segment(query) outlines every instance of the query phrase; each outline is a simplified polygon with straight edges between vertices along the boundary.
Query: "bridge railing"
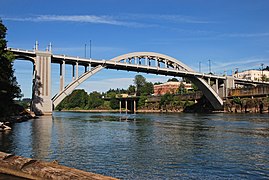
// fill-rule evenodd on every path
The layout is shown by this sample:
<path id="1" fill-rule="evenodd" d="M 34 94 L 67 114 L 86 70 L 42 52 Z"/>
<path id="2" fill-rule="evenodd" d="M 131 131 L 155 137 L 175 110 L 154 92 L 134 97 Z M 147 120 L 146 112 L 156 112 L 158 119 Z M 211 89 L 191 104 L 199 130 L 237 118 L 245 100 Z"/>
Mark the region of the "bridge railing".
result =
<path id="1" fill-rule="evenodd" d="M 26 50 L 17 48 L 13 48 L 9 47 L 5 49 L 12 52 L 16 52 L 27 53 L 34 53 L 34 51 L 32 50 Z"/>
<path id="2" fill-rule="evenodd" d="M 258 87 L 248 88 L 244 88 L 230 89 L 228 93 L 228 96 L 231 97 L 241 97 L 246 96 L 244 97 L 251 96 L 249 97 L 254 96 L 262 96 L 269 95 L 269 87 L 267 86 L 256 86 Z"/>

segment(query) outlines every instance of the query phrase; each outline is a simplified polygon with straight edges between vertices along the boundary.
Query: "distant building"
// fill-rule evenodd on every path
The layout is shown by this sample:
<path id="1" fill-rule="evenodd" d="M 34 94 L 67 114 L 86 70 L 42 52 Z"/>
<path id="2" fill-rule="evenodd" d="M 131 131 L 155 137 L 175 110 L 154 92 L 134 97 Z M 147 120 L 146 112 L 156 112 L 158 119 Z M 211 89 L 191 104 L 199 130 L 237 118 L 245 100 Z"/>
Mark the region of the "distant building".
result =
<path id="1" fill-rule="evenodd" d="M 233 74 L 233 77 L 237 78 L 250 80 L 257 81 L 261 81 L 262 79 L 262 75 L 265 75 L 267 79 L 269 76 L 269 71 L 265 70 L 261 71 L 262 70 L 246 70 L 248 71 L 244 71 Z"/>
<path id="2" fill-rule="evenodd" d="M 192 84 L 184 82 L 167 82 L 162 84 L 156 85 L 154 85 L 154 93 L 155 97 L 157 95 L 163 95 L 167 93 L 176 94 L 178 91 L 181 83 L 185 84 L 184 85 L 184 88 L 188 90 L 191 90 L 192 88 Z"/>

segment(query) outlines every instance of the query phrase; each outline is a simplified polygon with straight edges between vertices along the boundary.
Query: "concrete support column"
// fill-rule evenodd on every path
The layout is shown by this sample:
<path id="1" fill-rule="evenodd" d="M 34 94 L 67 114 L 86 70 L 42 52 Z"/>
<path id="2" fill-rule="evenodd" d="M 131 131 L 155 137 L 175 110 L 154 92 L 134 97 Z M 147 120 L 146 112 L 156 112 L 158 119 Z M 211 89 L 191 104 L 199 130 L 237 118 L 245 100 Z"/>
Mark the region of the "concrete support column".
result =
<path id="1" fill-rule="evenodd" d="M 226 97 L 225 92 L 225 81 L 223 84 L 223 89 L 222 87 L 223 92 L 222 90 L 223 96 L 222 94 L 223 97 L 222 98 Z"/>
<path id="2" fill-rule="evenodd" d="M 34 70 L 36 72 L 35 74 L 33 88 L 32 101 L 32 105 L 31 109 L 35 112 L 36 115 L 51 114 L 52 112 L 51 90 L 51 52 L 43 52 L 39 51 L 35 51 L 36 54 Z"/>
<path id="3" fill-rule="evenodd" d="M 126 113 L 128 113 L 128 101 L 126 99 L 125 102 Z"/>
<path id="4" fill-rule="evenodd" d="M 133 103 L 131 99 L 130 102 L 130 107 L 131 105 L 130 109 L 131 107 L 131 113 L 133 110 Z"/>
<path id="5" fill-rule="evenodd" d="M 122 104 L 120 99 L 119 103 L 120 113 L 122 112 Z"/>
<path id="6" fill-rule="evenodd" d="M 134 113 L 136 113 L 136 100 L 134 100 Z"/>
<path id="7" fill-rule="evenodd" d="M 211 86 L 211 80 L 212 79 L 208 78 L 208 85 Z"/>
<path id="8" fill-rule="evenodd" d="M 88 65 L 89 71 L 91 70 L 91 64 Z"/>
<path id="9" fill-rule="evenodd" d="M 60 65 L 60 91 L 63 91 L 64 90 L 65 80 L 65 61 L 63 61 Z"/>
<path id="10" fill-rule="evenodd" d="M 74 82 L 75 78 L 75 66 L 76 65 L 72 64 L 72 79 Z"/>
<path id="11" fill-rule="evenodd" d="M 135 64 L 137 65 L 138 64 L 137 59 L 137 57 L 135 57 Z"/>
<path id="12" fill-rule="evenodd" d="M 59 87 L 60 93 L 63 89 L 63 83 L 62 70 L 62 66 L 63 66 L 61 62 L 60 67 L 60 89 Z"/>
<path id="13" fill-rule="evenodd" d="M 167 60 L 165 58 L 165 68 L 167 68 Z"/>
<path id="14" fill-rule="evenodd" d="M 36 67 L 36 63 L 33 63 L 33 67 L 32 82 L 32 100 L 30 105 L 30 109 L 33 113 L 34 112 L 33 105 L 33 99 L 35 95 L 35 89 L 36 75 L 37 72 Z"/>
<path id="15" fill-rule="evenodd" d="M 218 79 L 216 79 L 215 84 L 216 82 L 215 86 L 216 84 L 216 90 L 217 94 L 219 94 L 219 90 L 218 85 L 219 87 L 218 83 Z"/>
<path id="16" fill-rule="evenodd" d="M 227 76 L 225 82 L 225 97 L 228 97 L 228 91 L 229 89 L 233 89 L 235 87 L 234 78 L 234 77 Z"/>
<path id="17" fill-rule="evenodd" d="M 155 66 L 158 67 L 158 58 L 156 58 L 155 61 Z"/>
<path id="18" fill-rule="evenodd" d="M 65 61 L 63 61 L 62 74 L 63 88 L 65 87 Z"/>
<path id="19" fill-rule="evenodd" d="M 78 72 L 79 74 L 78 69 L 78 62 L 76 62 L 76 79 L 78 79 Z"/>

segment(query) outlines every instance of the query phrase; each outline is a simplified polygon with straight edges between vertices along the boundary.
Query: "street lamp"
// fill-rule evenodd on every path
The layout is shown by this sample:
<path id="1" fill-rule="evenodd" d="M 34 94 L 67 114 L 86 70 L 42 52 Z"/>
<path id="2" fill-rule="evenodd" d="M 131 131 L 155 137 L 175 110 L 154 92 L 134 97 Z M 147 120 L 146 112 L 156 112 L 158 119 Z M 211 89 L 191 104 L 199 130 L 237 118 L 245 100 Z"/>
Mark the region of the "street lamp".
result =
<path id="1" fill-rule="evenodd" d="M 199 73 L 201 73 L 201 60 L 199 63 Z"/>

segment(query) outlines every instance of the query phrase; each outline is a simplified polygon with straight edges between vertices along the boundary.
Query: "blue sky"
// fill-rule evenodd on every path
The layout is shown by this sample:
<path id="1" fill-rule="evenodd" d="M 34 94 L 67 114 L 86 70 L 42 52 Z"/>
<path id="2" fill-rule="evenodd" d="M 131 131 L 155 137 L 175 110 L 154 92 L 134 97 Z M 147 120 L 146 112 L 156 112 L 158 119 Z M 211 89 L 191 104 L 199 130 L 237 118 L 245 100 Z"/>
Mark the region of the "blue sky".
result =
<path id="1" fill-rule="evenodd" d="M 259 69 L 262 63 L 269 66 L 269 0 L 263 0 L 172 0 L 138 0 L 134 1 L 120 0 L 48 0 L 44 1 L 32 0 L 0 0 L 0 16 L 8 30 L 7 38 L 9 47 L 13 47 L 25 49 L 32 49 L 37 39 L 41 49 L 45 49 L 51 41 L 53 45 L 53 53 L 84 57 L 84 45 L 92 41 L 92 58 L 99 59 L 110 59 L 116 56 L 135 51 L 151 51 L 165 54 L 174 57 L 198 71 L 200 61 L 202 66 L 202 72 L 208 73 L 208 60 L 211 59 L 212 71 L 217 74 L 223 74 L 225 70 L 229 74 L 237 67 L 240 71 L 250 69 Z M 84 88 L 89 92 L 94 90 L 105 91 L 111 88 L 127 88 L 131 84 L 136 73 L 111 70 L 105 70 L 86 81 L 79 88 Z M 16 61 L 15 66 L 17 78 L 25 97 L 31 97 L 31 75 L 32 67 L 30 62 Z M 59 87 L 58 75 L 59 71 L 58 65 L 53 65 L 53 85 L 52 96 L 58 91 Z M 165 81 L 170 77 L 151 75 L 144 75 L 150 81 Z M 70 66 L 66 68 L 67 84 L 71 79 Z"/>

